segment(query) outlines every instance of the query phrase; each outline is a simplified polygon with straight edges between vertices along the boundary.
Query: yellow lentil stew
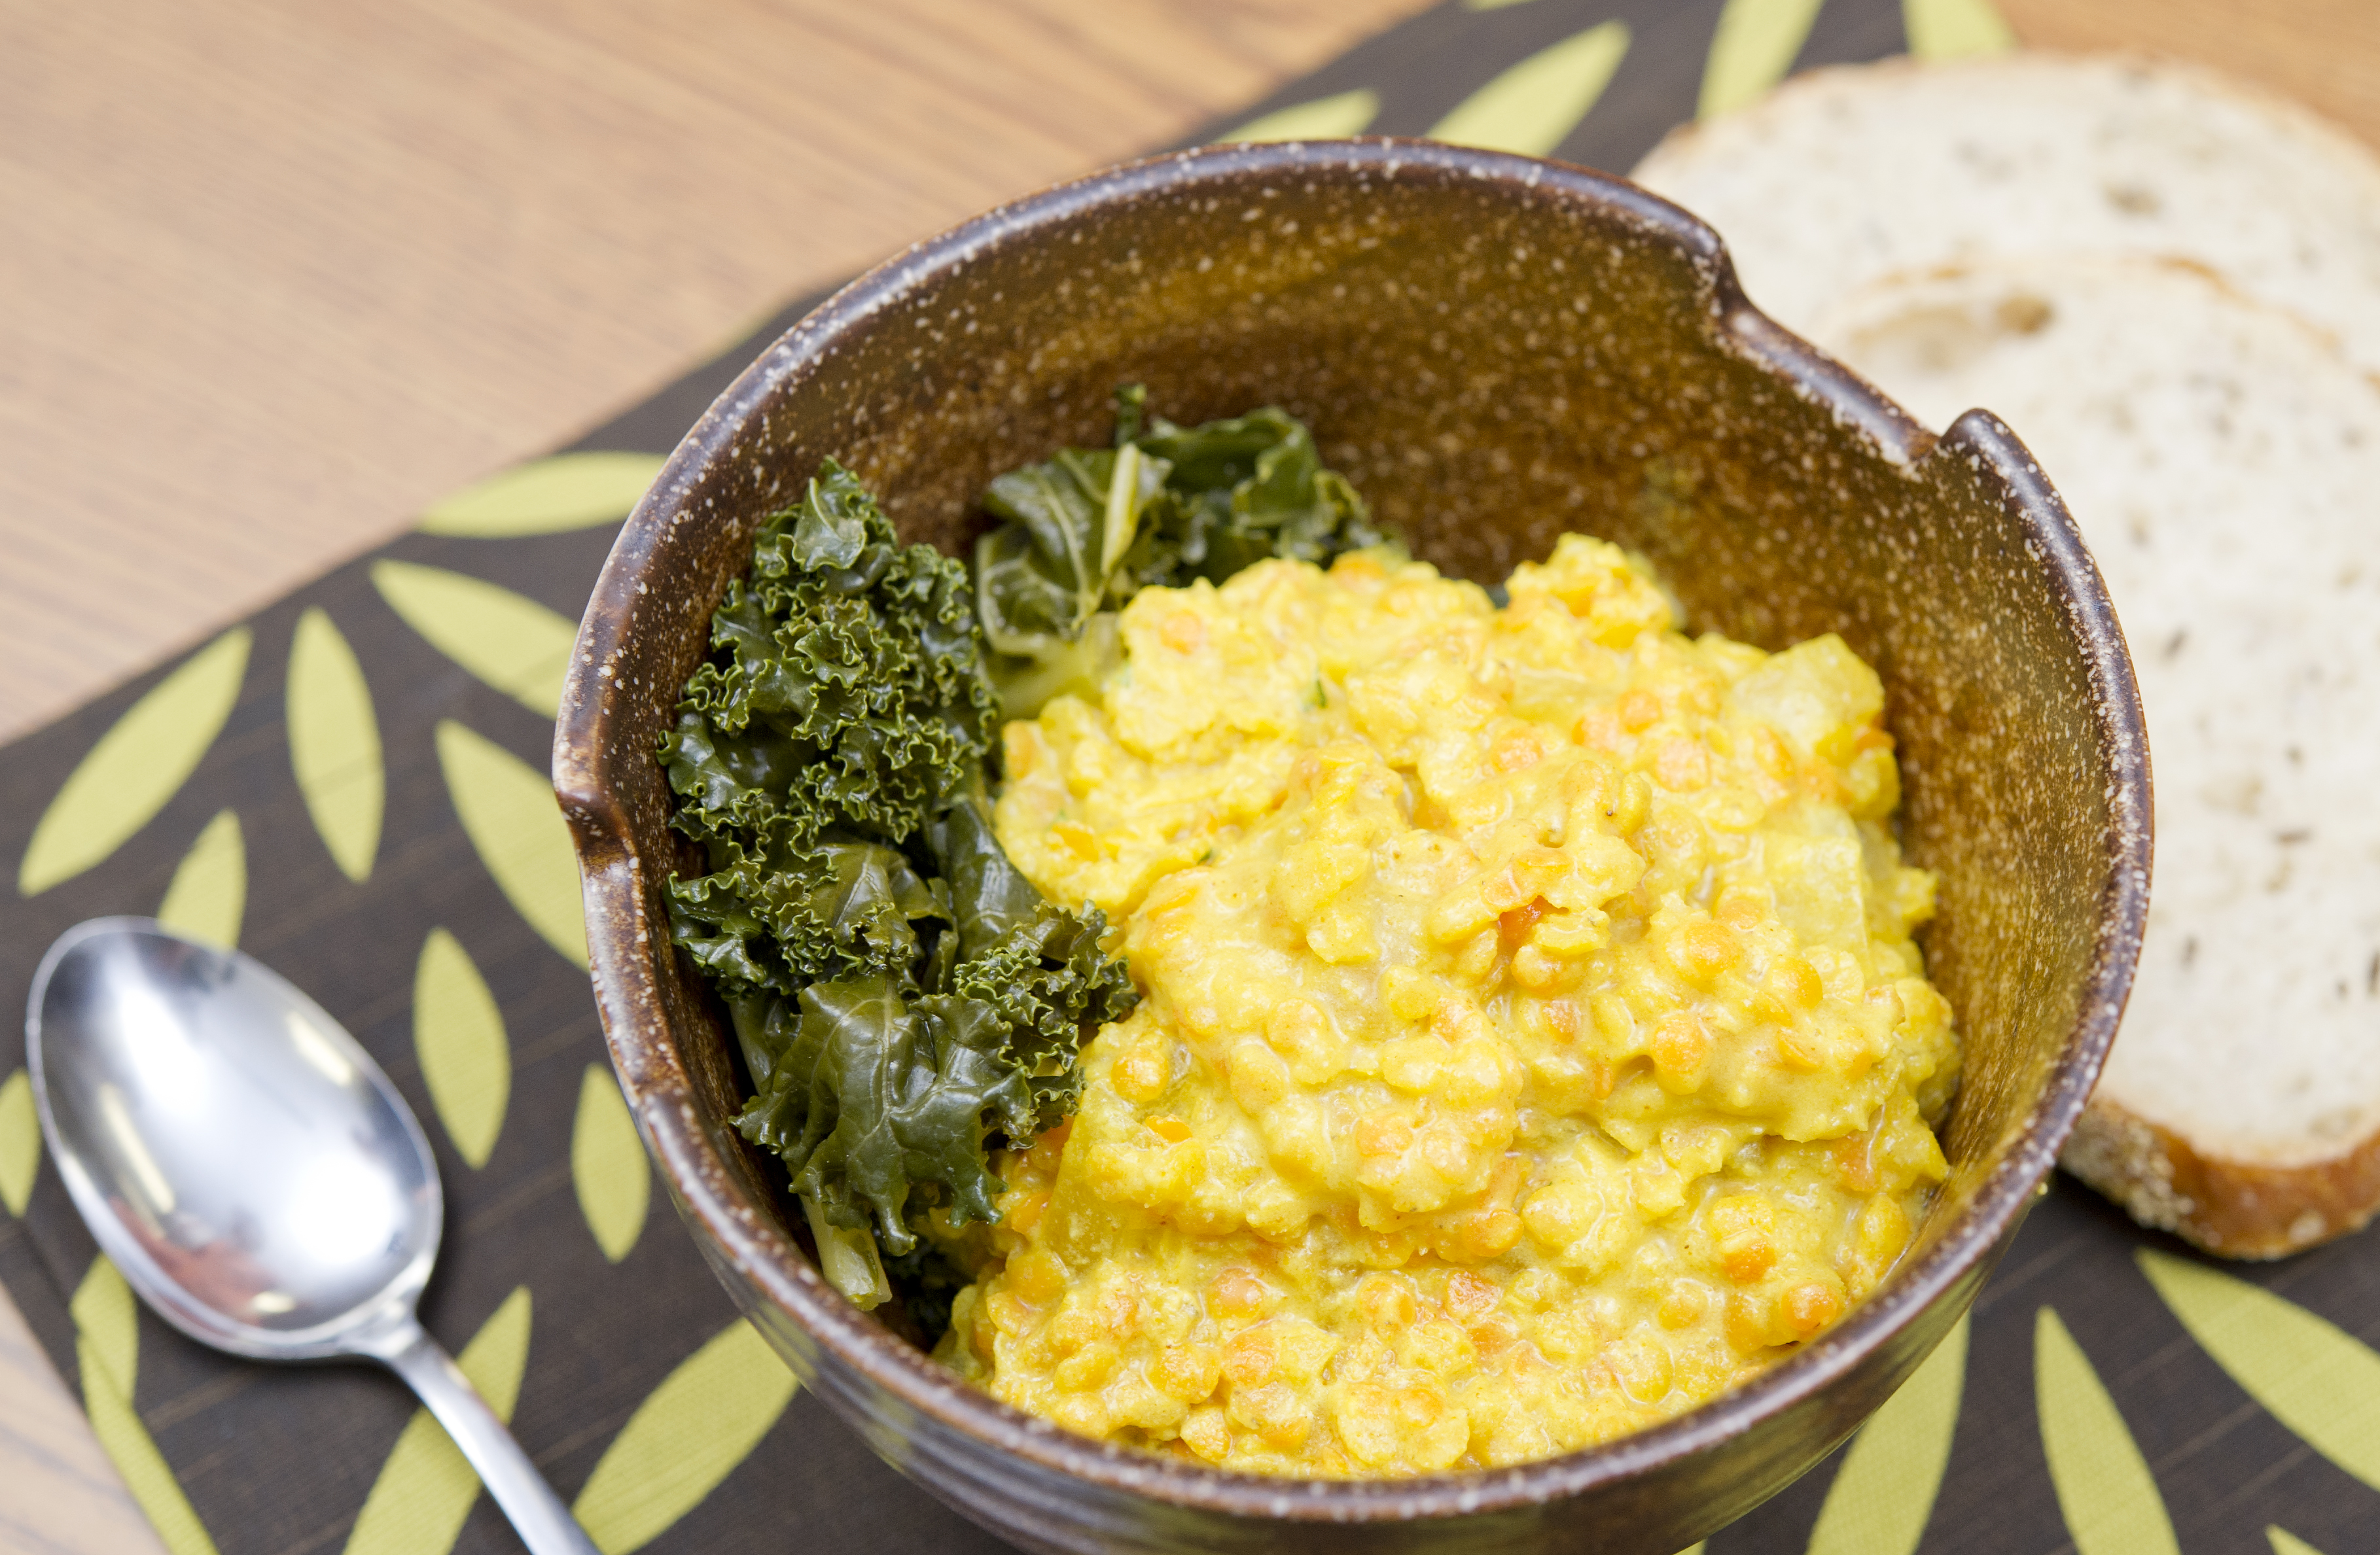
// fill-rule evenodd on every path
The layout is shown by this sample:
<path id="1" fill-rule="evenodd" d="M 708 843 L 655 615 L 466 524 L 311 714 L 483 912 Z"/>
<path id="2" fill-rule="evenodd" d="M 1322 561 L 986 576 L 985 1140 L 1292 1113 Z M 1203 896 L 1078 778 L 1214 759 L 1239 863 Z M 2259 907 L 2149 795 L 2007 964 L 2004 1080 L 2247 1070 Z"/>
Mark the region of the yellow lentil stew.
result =
<path id="1" fill-rule="evenodd" d="M 1574 536 L 1509 579 L 1509 602 L 1383 552 L 1253 565 L 1220 585 L 1142 589 L 1121 612 L 1123 657 L 1090 700 L 1067 695 L 1004 729 L 999 841 L 1047 897 L 1105 910 L 1144 999 L 1090 1042 L 1077 1115 L 1001 1162 L 1000 1221 L 962 1239 L 978 1277 L 958 1296 L 940 1357 L 993 1394 L 1076 1431 L 1241 1469 L 1297 1476 L 1391 1476 L 1514 1464 L 1601 1441 L 1676 1415 L 1747 1379 L 1836 1321 L 1895 1261 L 1945 1164 L 1934 1131 L 1957 1083 L 1951 1018 L 1909 936 L 1932 910 L 1934 877 L 1904 864 L 1887 824 L 1900 790 L 1877 676 L 1833 635 L 1772 655 L 1712 634 L 1690 639 L 1655 580 L 1615 547 Z"/>

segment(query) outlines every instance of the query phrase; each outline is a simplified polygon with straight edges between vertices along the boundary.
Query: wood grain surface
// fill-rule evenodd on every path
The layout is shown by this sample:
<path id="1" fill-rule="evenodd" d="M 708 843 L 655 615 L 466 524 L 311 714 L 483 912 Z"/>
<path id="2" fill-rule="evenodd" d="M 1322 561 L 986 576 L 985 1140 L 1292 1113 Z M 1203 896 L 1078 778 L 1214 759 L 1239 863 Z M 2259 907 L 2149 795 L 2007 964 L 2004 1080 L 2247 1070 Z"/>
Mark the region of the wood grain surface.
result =
<path id="1" fill-rule="evenodd" d="M 296 1 L 6 3 L 0 13 L 0 739 L 26 729 L 390 534 L 433 499 L 601 418 L 799 291 L 842 276 L 1008 196 L 1184 135 L 1416 8 L 1417 0 L 886 0 L 659 6 L 612 0 L 438 0 L 327 6 Z"/>
<path id="2" fill-rule="evenodd" d="M 601 419 L 794 295 L 1014 193 L 1190 132 L 1415 9 L 1424 0 L 784 0 L 687 7 L 602 0 L 418 0 L 330 7 L 285 0 L 92 0 L 79 6 L 0 4 L 0 740 L 26 730 L 393 533 L 430 500 Z M 2025 42 L 2058 47 L 2140 46 L 2216 64 L 2300 97 L 2380 144 L 2380 8 L 2367 0 L 2000 0 Z M 137 1555 L 158 1547 L 13 1309 L 0 1295 L 0 1552 Z"/>

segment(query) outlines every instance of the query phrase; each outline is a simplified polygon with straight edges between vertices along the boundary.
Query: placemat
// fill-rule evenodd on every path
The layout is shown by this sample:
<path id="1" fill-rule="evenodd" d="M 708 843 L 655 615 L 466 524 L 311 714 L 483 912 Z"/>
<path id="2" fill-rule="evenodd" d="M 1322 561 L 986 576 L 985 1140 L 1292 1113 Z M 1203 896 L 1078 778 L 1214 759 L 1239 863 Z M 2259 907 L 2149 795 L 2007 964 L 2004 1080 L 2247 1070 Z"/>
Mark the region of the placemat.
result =
<path id="1" fill-rule="evenodd" d="M 69 923 L 103 912 L 150 912 L 256 953 L 314 995 L 369 1047 L 426 1123 L 447 1188 L 446 1238 L 423 1311 L 606 1550 L 994 1550 L 1001 1547 L 886 1469 L 806 1393 L 738 1318 L 661 1199 L 607 1064 L 587 987 L 575 868 L 545 778 L 552 712 L 577 619 L 621 518 L 685 428 L 744 363 L 816 300 L 803 298 L 740 345 L 565 450 L 435 507 L 414 531 L 261 611 L 193 652 L 0 752 L 0 1008 L 19 1008 L 40 952 Z M 2380 1548 L 2380 1243 L 2369 1235 L 2268 1267 L 2212 1266 L 2061 1181 L 2041 1202 L 1968 1323 L 1842 1453 L 1708 1545 L 1715 1555 L 2349 1550 Z M 205 1351 L 142 1310 L 92 1245 L 42 1153 L 14 1017 L 0 1025 L 0 1275 L 175 1555 L 504 1551 L 519 1548 L 452 1447 L 395 1380 L 360 1365 L 268 1369 Z M 1305 136 L 1432 132 L 1625 170 L 1673 124 L 1754 95 L 1791 67 L 2006 42 L 1983 0 L 1473 0 L 1424 13 L 1210 131 Z"/>

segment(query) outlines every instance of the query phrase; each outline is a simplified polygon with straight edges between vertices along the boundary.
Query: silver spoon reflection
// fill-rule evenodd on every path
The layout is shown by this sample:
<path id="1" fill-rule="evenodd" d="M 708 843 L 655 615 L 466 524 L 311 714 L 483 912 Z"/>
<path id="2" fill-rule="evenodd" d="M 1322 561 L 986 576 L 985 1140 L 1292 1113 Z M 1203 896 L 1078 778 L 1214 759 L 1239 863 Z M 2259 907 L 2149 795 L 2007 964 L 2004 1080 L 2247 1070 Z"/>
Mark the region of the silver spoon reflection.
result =
<path id="1" fill-rule="evenodd" d="M 464 1453 L 534 1555 L 594 1555 L 595 1548 L 487 1404 L 420 1325 L 414 1310 L 439 1248 L 443 1199 L 429 1144 L 406 1103 L 355 1040 L 304 994 L 249 957 L 188 940 L 146 919 L 107 918 L 72 927 L 45 954 L 31 986 L 27 1017 L 29 1065 L 43 1132 L 67 1189 L 100 1246 L 136 1292 L 176 1327 L 215 1348 L 262 1360 L 364 1357 L 386 1365 L 411 1386 Z"/>

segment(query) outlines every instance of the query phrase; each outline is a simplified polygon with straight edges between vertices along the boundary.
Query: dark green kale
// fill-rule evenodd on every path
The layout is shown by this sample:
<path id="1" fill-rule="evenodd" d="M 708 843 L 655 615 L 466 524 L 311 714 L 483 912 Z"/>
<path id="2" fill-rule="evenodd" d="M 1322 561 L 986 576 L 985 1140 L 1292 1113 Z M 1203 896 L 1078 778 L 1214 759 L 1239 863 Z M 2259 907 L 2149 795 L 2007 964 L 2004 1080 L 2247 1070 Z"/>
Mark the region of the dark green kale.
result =
<path id="1" fill-rule="evenodd" d="M 976 555 L 977 605 L 1009 716 L 1023 716 L 1062 690 L 1085 689 L 1116 651 L 1112 612 L 1144 585 L 1182 586 L 1200 577 L 1218 584 L 1256 561 L 1278 555 L 1326 565 L 1341 553 L 1384 543 L 1360 499 L 1344 477 L 1323 466 L 1309 429 L 1281 409 L 1267 408 L 1187 428 L 1147 415 L 1145 390 L 1135 385 L 1119 390 L 1115 446 L 1107 450 L 1068 449 L 994 479 L 980 506 L 1003 523 L 979 539 Z"/>
<path id="2" fill-rule="evenodd" d="M 956 1295 L 971 1282 L 971 1276 L 956 1262 L 930 1244 L 922 1243 L 911 1253 L 888 1257 L 884 1261 L 887 1273 L 905 1294 L 905 1305 L 912 1321 L 916 1323 L 929 1352 L 950 1328 L 952 1312 Z"/>
<path id="3" fill-rule="evenodd" d="M 964 566 L 923 546 L 904 547 L 856 477 L 830 461 L 801 500 L 760 525 L 749 577 L 733 582 L 712 619 L 711 657 L 692 675 L 660 754 L 679 801 L 672 825 L 705 848 L 708 873 L 669 882 L 673 934 L 723 995 L 756 1091 L 736 1126 L 783 1158 L 818 1236 L 828 1277 L 866 1306 L 888 1294 L 877 1249 L 906 1256 L 919 1246 L 913 1222 L 938 1206 L 954 1223 L 995 1218 L 986 1142 L 994 1132 L 1021 1142 L 1071 1112 L 1080 1085 L 1076 1056 L 1086 1031 L 1127 1014 L 1137 997 L 1122 966 L 1099 948 L 1106 921 L 1095 907 L 1071 913 L 1045 900 L 998 847 L 984 798 L 984 764 L 999 711 L 984 666 Z"/>

